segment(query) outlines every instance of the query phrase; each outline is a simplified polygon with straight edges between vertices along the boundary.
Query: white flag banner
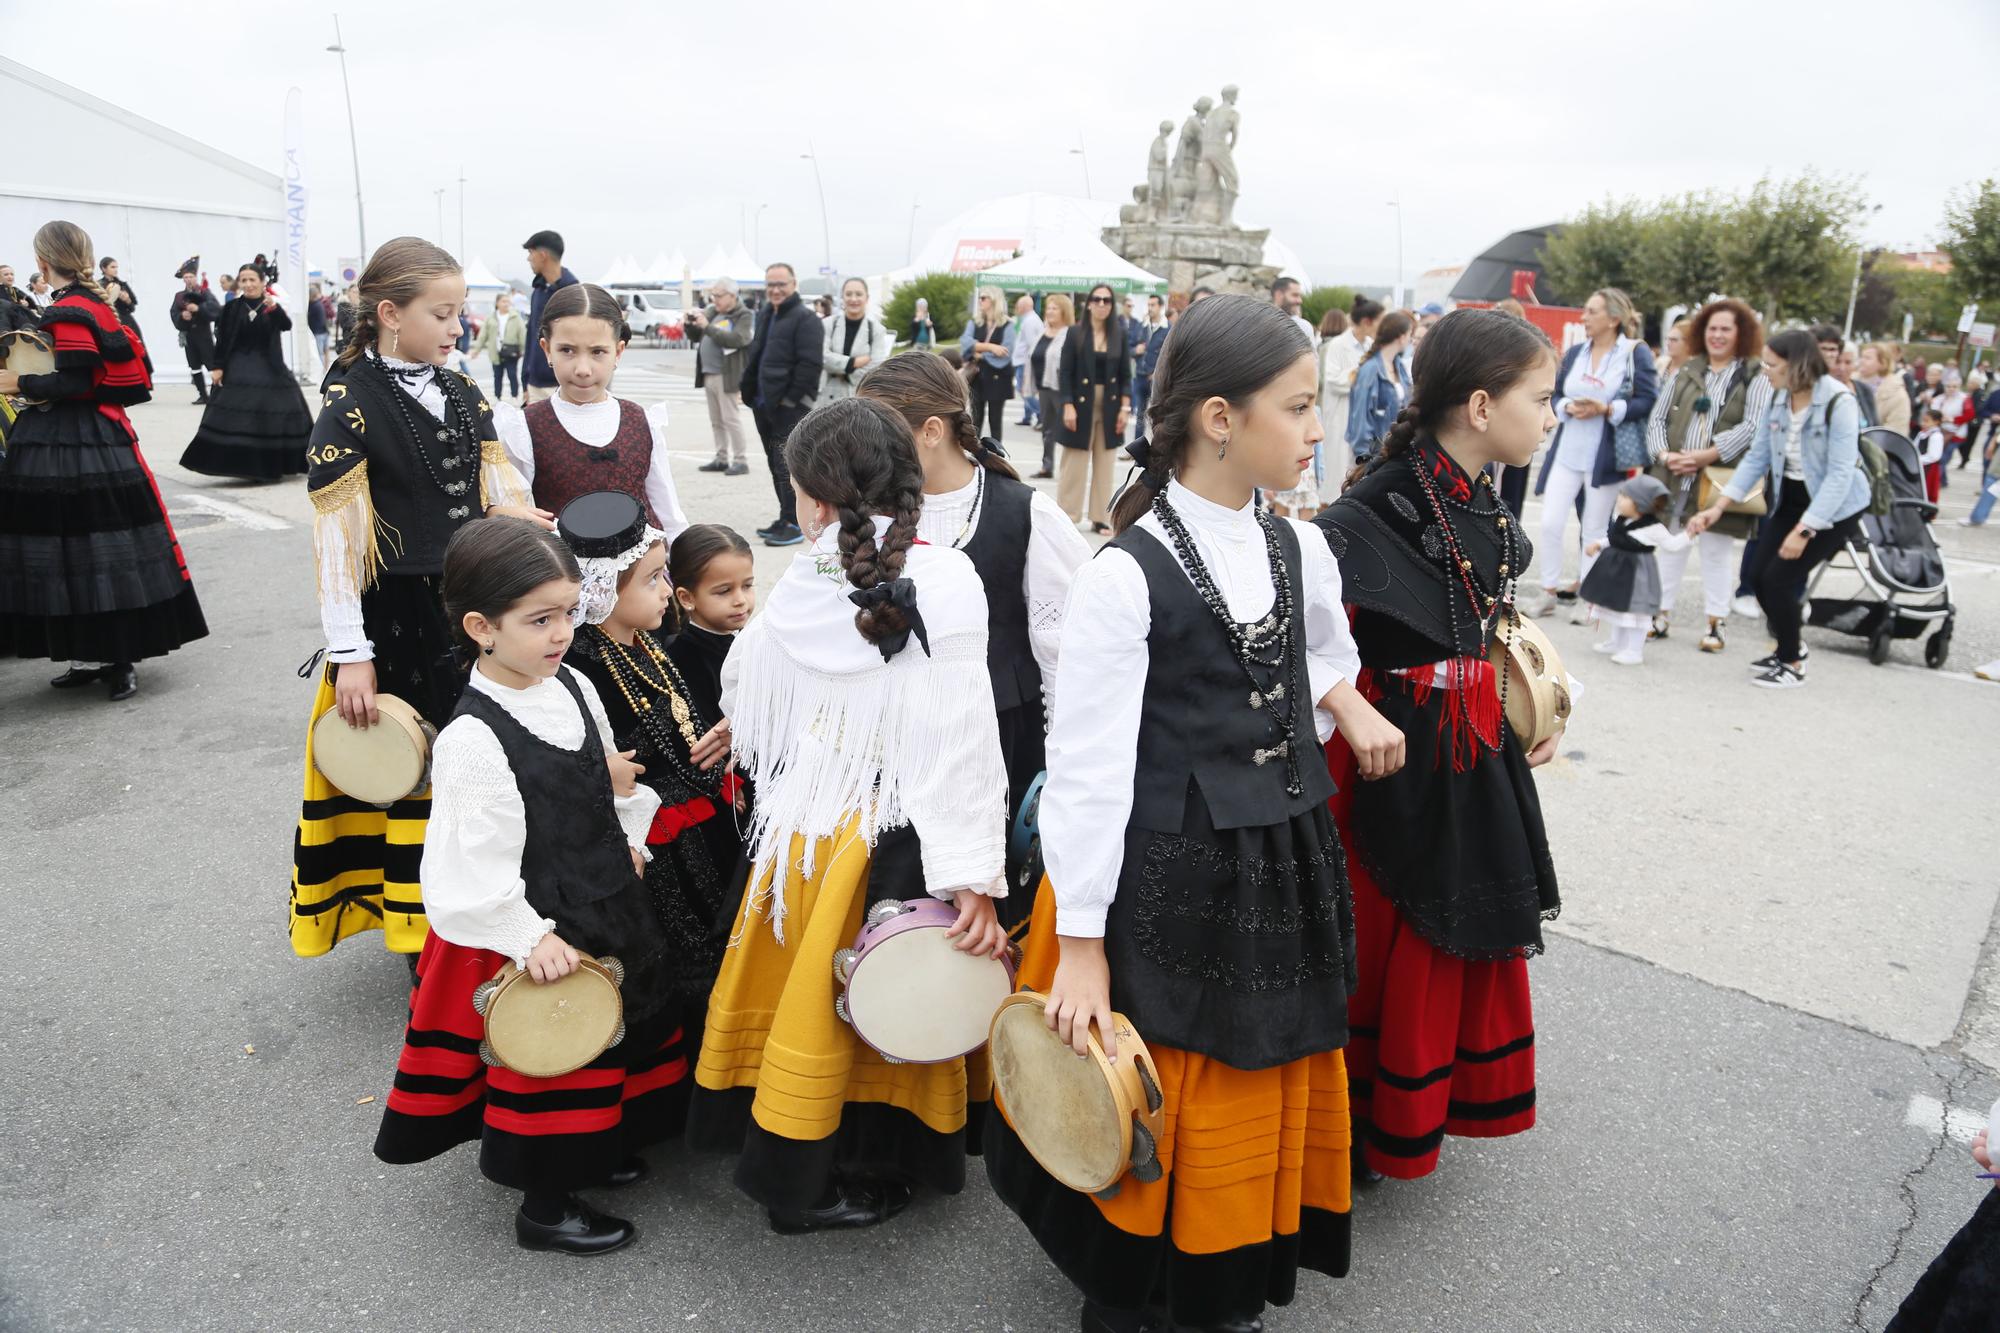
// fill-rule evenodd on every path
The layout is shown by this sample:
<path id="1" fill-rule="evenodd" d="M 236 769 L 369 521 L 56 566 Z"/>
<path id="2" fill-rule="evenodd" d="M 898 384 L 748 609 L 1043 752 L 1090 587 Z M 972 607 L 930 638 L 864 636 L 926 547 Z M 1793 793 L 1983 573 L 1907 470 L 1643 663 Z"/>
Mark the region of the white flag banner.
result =
<path id="1" fill-rule="evenodd" d="M 286 94 L 284 118 L 284 158 L 282 174 L 285 199 L 283 243 L 279 259 L 287 311 L 293 323 L 293 366 L 303 379 L 313 376 L 317 367 L 316 348 L 310 334 L 307 307 L 309 300 L 306 258 L 306 241 L 308 194 L 303 163 L 303 99 L 301 89 L 292 86 Z"/>

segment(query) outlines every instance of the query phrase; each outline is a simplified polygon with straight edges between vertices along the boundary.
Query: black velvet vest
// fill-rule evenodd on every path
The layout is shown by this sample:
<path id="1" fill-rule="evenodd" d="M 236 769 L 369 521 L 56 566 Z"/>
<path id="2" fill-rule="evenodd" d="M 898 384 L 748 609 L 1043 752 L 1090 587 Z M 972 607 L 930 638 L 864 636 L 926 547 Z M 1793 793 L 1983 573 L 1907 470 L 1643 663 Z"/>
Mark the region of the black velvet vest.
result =
<path id="1" fill-rule="evenodd" d="M 1170 549 L 1146 531 L 1135 526 L 1108 544 L 1133 556 L 1147 579 L 1151 618 L 1131 825 L 1158 832 L 1180 833 L 1191 781 L 1201 795 L 1217 831 L 1280 824 L 1330 797 L 1335 789 L 1317 745 L 1311 698 L 1292 699 L 1289 734 L 1279 734 L 1268 710 L 1249 704 L 1253 686 L 1212 613 Z M 1289 523 L 1277 523 L 1279 549 L 1295 593 L 1291 633 L 1297 671 L 1290 662 L 1282 670 L 1285 686 L 1306 694 L 1304 600 L 1299 546 Z M 1257 763 L 1254 756 L 1288 743 L 1303 783 L 1302 796 L 1287 794 L 1288 764 L 1282 756 Z M 1268 690 L 1280 682 L 1275 678 L 1256 682 L 1257 690 Z"/>
<path id="2" fill-rule="evenodd" d="M 424 408 L 365 358 L 329 376 L 328 383 L 343 382 L 362 408 L 368 429 L 364 444 L 369 467 L 369 495 L 381 534 L 382 569 L 393 574 L 441 574 L 446 544 L 459 527 L 483 515 L 480 479 L 483 443 L 497 439 L 490 409 L 479 390 L 458 374 L 447 371 L 439 377 L 448 397 L 455 398 L 476 432 L 471 439 L 461 439 L 455 449 L 436 438 L 440 426 Z M 421 438 L 411 436 L 403 411 L 415 424 Z"/>
<path id="3" fill-rule="evenodd" d="M 1041 679 L 1030 641 L 1024 579 L 1031 528 L 1032 487 L 989 470 L 984 478 L 985 492 L 976 532 L 962 549 L 975 566 L 985 589 L 988 607 L 988 665 L 998 712 L 1031 702 L 1040 707 Z"/>

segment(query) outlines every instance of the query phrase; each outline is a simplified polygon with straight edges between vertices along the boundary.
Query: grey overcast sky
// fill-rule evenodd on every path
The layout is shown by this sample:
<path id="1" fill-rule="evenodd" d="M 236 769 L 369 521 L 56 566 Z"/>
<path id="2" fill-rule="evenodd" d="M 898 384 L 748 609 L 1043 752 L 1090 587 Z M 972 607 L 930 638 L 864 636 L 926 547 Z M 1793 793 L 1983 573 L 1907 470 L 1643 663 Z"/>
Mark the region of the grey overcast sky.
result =
<path id="1" fill-rule="evenodd" d="M 518 243 L 536 227 L 558 228 L 586 277 L 617 256 L 748 244 L 759 204 L 761 259 L 788 258 L 808 272 L 823 260 L 809 140 L 823 167 L 833 262 L 844 272 L 874 273 L 902 264 L 913 201 L 918 235 L 983 198 L 1029 190 L 1083 194 L 1085 158 L 1096 198 L 1127 200 L 1157 125 L 1229 81 L 1240 85 L 1242 215 L 1274 228 L 1320 281 L 1390 281 L 1398 258 L 1394 194 L 1402 196 L 1406 274 L 1465 260 L 1508 231 L 1558 218 L 1607 195 L 1747 188 L 1765 173 L 1857 175 L 1879 210 L 1865 238 L 1900 248 L 1929 244 L 1950 190 L 2000 171 L 1991 76 L 2000 65 L 2000 0 L 1673 0 L 1667 3 L 1457 0 L 1315 3 L 1000 0 L 983 4 L 734 0 L 711 2 L 345 0 L 338 9 L 347 46 L 370 236 L 438 233 L 436 188 L 447 187 L 443 244 L 458 247 L 457 176 L 466 175 L 466 248 L 504 276 L 525 274 Z M 184 0 L 179 4 L 0 0 L 0 46 L 16 59 L 251 162 L 279 167 L 286 88 L 304 90 L 313 207 L 310 252 L 323 263 L 354 252 L 353 176 L 330 7 L 264 0 Z M 1953 121 L 1977 119 L 1988 131 L 1960 137 Z M 36 151 L 18 132 L 10 152 Z"/>

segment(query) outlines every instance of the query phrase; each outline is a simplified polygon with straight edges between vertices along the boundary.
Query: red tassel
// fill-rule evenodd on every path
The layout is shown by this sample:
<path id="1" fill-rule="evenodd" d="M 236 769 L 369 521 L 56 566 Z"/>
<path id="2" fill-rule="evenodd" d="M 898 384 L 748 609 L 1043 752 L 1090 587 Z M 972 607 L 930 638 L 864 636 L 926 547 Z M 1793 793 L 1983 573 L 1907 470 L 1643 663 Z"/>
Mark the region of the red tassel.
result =
<path id="1" fill-rule="evenodd" d="M 1450 677 L 1450 687 L 1439 718 L 1440 749 L 1449 749 L 1453 772 L 1468 772 L 1478 761 L 1482 748 L 1497 745 L 1500 710 L 1493 667 L 1485 657 L 1459 657 L 1446 664 Z"/>

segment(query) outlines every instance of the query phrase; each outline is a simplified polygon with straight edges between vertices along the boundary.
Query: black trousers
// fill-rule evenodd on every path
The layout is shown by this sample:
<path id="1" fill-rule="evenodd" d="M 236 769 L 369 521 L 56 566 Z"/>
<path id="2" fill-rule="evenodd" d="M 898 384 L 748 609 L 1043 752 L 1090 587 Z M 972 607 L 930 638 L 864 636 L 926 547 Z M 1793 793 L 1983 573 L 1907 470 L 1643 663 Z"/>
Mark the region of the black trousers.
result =
<path id="1" fill-rule="evenodd" d="M 753 416 L 771 473 L 779 510 L 779 523 L 797 525 L 796 504 L 789 471 L 784 458 L 784 445 L 792 430 L 807 413 L 806 406 L 760 405 L 753 408 Z"/>
<path id="2" fill-rule="evenodd" d="M 1005 386 L 999 385 L 989 386 L 986 375 L 974 379 L 970 387 L 971 413 L 975 430 L 997 441 L 1003 440 L 1003 426 L 1007 399 Z M 982 418 L 988 423 L 985 429 L 981 429 Z"/>
<path id="3" fill-rule="evenodd" d="M 1783 544 L 1810 506 L 1810 495 L 1803 481 L 1787 479 L 1783 484 L 1778 507 L 1765 525 L 1751 572 L 1750 582 L 1776 640 L 1776 654 L 1782 662 L 1793 663 L 1799 661 L 1803 587 L 1812 570 L 1836 553 L 1859 526 L 1859 515 L 1850 517 L 1811 537 L 1799 559 L 1785 559 L 1780 553 Z"/>
<path id="4" fill-rule="evenodd" d="M 1498 492 L 1500 500 L 1512 513 L 1516 521 L 1520 520 L 1527 490 L 1530 469 L 1526 467 L 1503 466 L 1500 469 Z"/>

